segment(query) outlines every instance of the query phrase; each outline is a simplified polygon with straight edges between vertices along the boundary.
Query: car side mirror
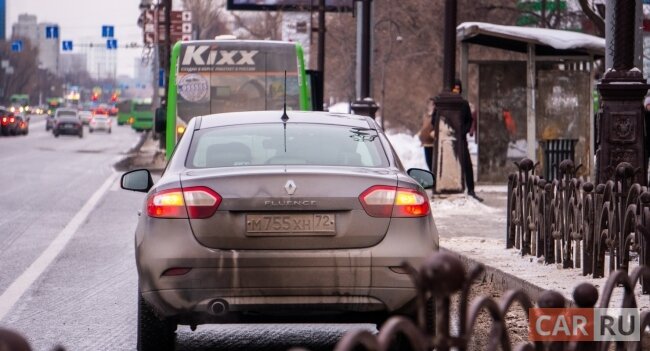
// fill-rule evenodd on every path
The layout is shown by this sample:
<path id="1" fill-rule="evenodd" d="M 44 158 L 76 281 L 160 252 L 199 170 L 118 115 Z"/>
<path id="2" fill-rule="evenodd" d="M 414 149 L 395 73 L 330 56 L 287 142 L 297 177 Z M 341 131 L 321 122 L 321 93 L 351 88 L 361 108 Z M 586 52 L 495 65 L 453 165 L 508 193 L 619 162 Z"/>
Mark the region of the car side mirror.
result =
<path id="1" fill-rule="evenodd" d="M 149 171 L 145 169 L 141 169 L 137 170 L 131 171 L 122 175 L 121 182 L 121 188 L 127 190 L 142 192 L 147 192 L 151 189 L 153 185 L 153 181 L 151 175 Z"/>
<path id="2" fill-rule="evenodd" d="M 432 189 L 435 185 L 435 178 L 433 174 L 427 170 L 415 168 L 412 168 L 407 171 L 407 174 L 417 181 L 424 189 Z"/>

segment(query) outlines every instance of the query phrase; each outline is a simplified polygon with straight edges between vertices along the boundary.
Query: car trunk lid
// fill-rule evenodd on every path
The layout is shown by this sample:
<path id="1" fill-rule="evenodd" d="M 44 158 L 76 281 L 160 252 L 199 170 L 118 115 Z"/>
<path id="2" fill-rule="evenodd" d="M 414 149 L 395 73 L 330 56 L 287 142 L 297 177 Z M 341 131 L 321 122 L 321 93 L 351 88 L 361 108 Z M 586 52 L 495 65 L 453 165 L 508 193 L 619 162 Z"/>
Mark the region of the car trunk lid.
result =
<path id="1" fill-rule="evenodd" d="M 214 216 L 206 219 L 190 219 L 192 230 L 198 241 L 208 247 L 219 249 L 319 249 L 371 247 L 381 241 L 389 228 L 390 218 L 377 218 L 369 216 L 364 210 L 358 198 L 363 191 L 374 185 L 397 186 L 397 174 L 393 171 L 382 169 L 345 167 L 277 166 L 228 167 L 216 169 L 190 170 L 181 175 L 182 187 L 207 186 L 224 198 Z"/>

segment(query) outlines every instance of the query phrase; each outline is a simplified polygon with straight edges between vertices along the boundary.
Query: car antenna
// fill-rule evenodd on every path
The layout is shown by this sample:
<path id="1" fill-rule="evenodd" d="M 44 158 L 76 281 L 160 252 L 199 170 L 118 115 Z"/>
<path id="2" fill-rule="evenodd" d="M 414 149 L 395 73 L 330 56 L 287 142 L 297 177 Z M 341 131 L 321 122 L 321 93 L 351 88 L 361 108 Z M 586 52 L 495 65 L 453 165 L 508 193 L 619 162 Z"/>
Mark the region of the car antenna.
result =
<path id="1" fill-rule="evenodd" d="M 287 92 L 287 72 L 285 69 L 284 74 L 284 97 L 283 110 L 283 114 L 281 117 L 282 122 L 283 120 L 284 136 L 284 152 L 286 153 L 287 150 L 286 145 L 286 124 L 289 119 L 289 117 L 287 114 L 286 98 Z"/>

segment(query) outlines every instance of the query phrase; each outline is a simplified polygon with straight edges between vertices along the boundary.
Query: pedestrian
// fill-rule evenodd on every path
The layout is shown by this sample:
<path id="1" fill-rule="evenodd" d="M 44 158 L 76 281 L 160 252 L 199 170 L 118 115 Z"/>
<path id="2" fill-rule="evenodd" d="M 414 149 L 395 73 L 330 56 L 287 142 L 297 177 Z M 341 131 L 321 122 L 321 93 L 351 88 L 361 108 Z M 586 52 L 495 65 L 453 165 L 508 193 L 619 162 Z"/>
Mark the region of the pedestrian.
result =
<path id="1" fill-rule="evenodd" d="M 422 121 L 422 126 L 418 132 L 418 136 L 424 151 L 424 155 L 427 166 L 429 171 L 432 171 L 432 160 L 434 143 L 435 139 L 433 126 L 431 122 L 433 114 L 435 109 L 434 98 L 429 98 L 428 102 L 427 111 L 423 116 Z"/>
<path id="2" fill-rule="evenodd" d="M 481 202 L 484 200 L 475 193 L 473 168 L 468 146 L 468 143 L 466 135 L 471 132 L 473 135 L 475 127 L 475 123 L 469 103 L 464 99 L 461 109 L 461 135 L 460 146 L 462 154 L 461 162 L 462 161 L 461 166 L 463 170 L 465 180 L 467 189 L 467 194 L 472 197 Z M 462 82 L 458 79 L 456 79 L 452 92 L 456 94 L 462 94 Z"/>

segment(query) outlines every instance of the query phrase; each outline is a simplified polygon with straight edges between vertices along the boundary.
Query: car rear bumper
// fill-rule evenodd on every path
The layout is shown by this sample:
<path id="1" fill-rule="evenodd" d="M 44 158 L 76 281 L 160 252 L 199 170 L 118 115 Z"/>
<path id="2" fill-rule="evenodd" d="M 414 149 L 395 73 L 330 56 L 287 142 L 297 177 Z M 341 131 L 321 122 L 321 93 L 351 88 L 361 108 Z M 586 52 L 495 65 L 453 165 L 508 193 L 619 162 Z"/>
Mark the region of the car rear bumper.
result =
<path id="1" fill-rule="evenodd" d="M 62 135 L 77 135 L 83 132 L 82 131 L 82 130 L 78 128 L 69 129 L 67 128 L 58 128 L 53 131 L 56 133 Z"/>
<path id="2" fill-rule="evenodd" d="M 399 266 L 406 261 L 417 267 L 424 258 L 437 249 L 437 234 L 431 218 L 431 232 L 410 231 L 400 234 L 389 232 L 379 244 L 369 248 L 334 250 L 216 250 L 200 245 L 193 236 L 187 220 L 161 220 L 145 217 L 139 223 L 136 233 L 136 255 L 141 291 L 146 301 L 163 316 L 181 318 L 195 322 L 209 319 L 225 322 L 237 320 L 251 314 L 260 318 L 282 315 L 284 320 L 299 320 L 308 315 L 318 320 L 327 316 L 353 313 L 376 318 L 375 314 L 384 314 L 402 310 L 412 302 L 416 293 L 410 278 Z M 164 273 L 171 268 L 190 268 L 189 272 L 182 275 L 168 276 Z M 214 313 L 212 306 L 216 301 L 228 307 L 223 314 Z M 299 311 L 295 316 L 291 311 Z"/>

